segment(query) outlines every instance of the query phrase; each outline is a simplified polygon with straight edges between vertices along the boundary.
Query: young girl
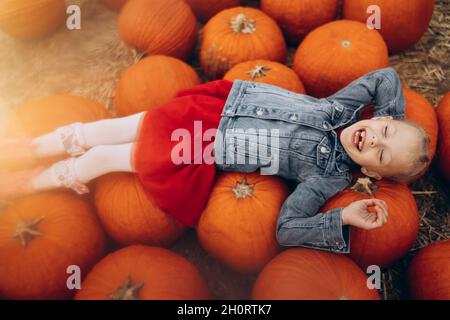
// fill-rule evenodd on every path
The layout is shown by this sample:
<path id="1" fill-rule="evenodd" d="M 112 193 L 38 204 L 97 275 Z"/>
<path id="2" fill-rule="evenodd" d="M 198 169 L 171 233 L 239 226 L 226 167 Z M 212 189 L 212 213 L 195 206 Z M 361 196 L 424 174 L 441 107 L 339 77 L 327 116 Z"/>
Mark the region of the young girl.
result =
<path id="1" fill-rule="evenodd" d="M 369 73 L 327 99 L 318 99 L 265 84 L 242 81 L 215 81 L 182 91 L 170 102 L 156 109 L 124 118 L 106 120 L 90 123 L 75 123 L 29 141 L 4 141 L 0 163 L 27 161 L 66 153 L 70 157 L 47 168 L 5 173 L 0 176 L 0 198 L 7 198 L 60 187 L 70 188 L 81 194 L 89 192 L 86 183 L 102 175 L 112 172 L 135 172 L 146 191 L 163 210 L 187 226 L 195 226 L 207 202 L 217 170 L 227 171 L 253 172 L 259 169 L 262 174 L 275 174 L 283 178 L 296 181 L 298 185 L 282 206 L 276 232 L 280 244 L 290 246 L 304 246 L 344 253 L 349 253 L 349 225 L 367 229 L 377 228 L 386 223 L 388 212 L 386 203 L 377 199 L 364 200 L 323 214 L 318 212 L 325 201 L 351 183 L 351 169 L 360 167 L 363 174 L 376 179 L 387 178 L 404 181 L 418 175 L 428 164 L 428 138 L 421 127 L 403 120 L 405 103 L 398 75 L 393 69 L 389 68 Z M 374 119 L 357 121 L 363 108 L 371 102 L 375 102 Z M 7 146 L 13 146 L 15 151 L 5 152 Z M 376 208 L 374 213 L 367 211 L 370 206 Z"/>

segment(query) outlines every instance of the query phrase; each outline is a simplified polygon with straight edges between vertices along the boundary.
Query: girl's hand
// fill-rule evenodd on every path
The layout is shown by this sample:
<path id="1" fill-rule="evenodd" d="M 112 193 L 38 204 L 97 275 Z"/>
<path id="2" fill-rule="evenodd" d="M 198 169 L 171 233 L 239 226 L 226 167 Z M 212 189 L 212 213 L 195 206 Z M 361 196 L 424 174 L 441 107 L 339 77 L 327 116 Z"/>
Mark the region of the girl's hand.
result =
<path id="1" fill-rule="evenodd" d="M 367 230 L 378 228 L 385 224 L 387 221 L 388 214 L 388 210 L 386 202 L 378 199 L 368 199 L 353 202 L 348 206 L 344 208 L 341 215 L 342 219 L 343 225 L 350 225 Z"/>

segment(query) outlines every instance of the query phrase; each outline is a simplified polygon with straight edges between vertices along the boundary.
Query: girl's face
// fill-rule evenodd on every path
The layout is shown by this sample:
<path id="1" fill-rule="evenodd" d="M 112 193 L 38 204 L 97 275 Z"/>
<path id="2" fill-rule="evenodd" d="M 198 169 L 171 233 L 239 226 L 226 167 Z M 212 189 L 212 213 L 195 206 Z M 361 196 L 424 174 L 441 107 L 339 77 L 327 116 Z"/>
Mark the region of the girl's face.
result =
<path id="1" fill-rule="evenodd" d="M 343 130 L 340 136 L 341 143 L 347 153 L 353 161 L 362 167 L 361 169 L 363 173 L 373 178 L 380 179 L 384 176 L 393 176 L 405 173 L 412 165 L 412 159 L 419 149 L 419 135 L 416 128 L 408 124 L 401 121 L 392 120 L 392 117 L 376 117 L 369 120 L 362 120 Z"/>

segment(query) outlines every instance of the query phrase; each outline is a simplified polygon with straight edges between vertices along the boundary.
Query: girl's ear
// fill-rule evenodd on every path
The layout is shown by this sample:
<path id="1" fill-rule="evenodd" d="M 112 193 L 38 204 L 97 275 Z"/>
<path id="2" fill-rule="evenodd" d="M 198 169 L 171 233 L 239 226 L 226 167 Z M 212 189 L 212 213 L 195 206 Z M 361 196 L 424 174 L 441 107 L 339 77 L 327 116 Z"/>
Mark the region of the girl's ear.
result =
<path id="1" fill-rule="evenodd" d="M 377 180 L 381 180 L 382 178 L 378 173 L 371 171 L 367 170 L 367 168 L 363 167 L 361 167 L 361 172 L 365 175 L 371 178 L 373 178 Z"/>

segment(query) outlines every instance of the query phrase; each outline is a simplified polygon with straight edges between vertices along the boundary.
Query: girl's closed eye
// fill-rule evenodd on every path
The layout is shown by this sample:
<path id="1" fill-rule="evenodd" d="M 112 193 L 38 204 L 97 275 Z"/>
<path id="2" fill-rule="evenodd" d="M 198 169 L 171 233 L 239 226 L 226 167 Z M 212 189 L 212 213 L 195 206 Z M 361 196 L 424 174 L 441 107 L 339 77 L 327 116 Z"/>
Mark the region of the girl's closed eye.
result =
<path id="1" fill-rule="evenodd" d="M 387 122 L 385 127 L 384 125 L 383 135 L 386 139 L 387 138 L 388 132 L 388 126 Z M 379 156 L 379 160 L 380 164 L 382 164 L 383 158 L 384 149 L 383 148 L 380 152 Z"/>

